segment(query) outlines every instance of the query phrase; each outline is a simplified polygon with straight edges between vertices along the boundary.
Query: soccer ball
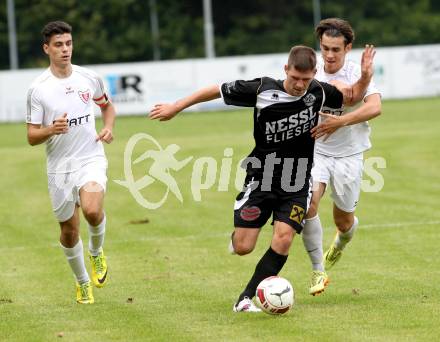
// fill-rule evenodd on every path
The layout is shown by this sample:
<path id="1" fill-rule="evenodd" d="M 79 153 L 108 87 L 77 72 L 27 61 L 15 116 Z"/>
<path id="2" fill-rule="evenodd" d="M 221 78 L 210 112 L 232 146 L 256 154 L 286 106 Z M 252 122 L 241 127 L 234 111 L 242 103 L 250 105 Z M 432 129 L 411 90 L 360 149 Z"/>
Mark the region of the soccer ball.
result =
<path id="1" fill-rule="evenodd" d="M 263 311 L 269 314 L 278 315 L 288 312 L 294 303 L 294 290 L 289 281 L 284 278 L 276 276 L 272 276 L 263 280 L 258 286 L 256 292 L 256 303 Z"/>

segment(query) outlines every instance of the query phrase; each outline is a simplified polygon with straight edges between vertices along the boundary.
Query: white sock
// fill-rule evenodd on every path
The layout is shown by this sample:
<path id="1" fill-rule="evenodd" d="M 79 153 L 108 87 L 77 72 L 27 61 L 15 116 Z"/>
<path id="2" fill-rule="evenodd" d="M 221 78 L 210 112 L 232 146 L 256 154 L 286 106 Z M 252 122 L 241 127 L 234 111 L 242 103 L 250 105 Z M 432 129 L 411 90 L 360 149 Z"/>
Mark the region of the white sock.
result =
<path id="1" fill-rule="evenodd" d="M 65 247 L 60 243 L 60 245 L 63 250 L 67 260 L 73 272 L 76 279 L 79 284 L 89 281 L 89 276 L 85 267 L 83 249 L 83 243 L 80 237 L 78 242 L 73 248 L 69 248 Z"/>
<path id="2" fill-rule="evenodd" d="M 302 233 L 302 237 L 303 243 L 311 261 L 313 270 L 324 271 L 324 268 L 322 263 L 323 257 L 323 246 L 322 248 L 323 240 L 323 235 L 322 228 L 319 216 L 317 214 L 315 217 L 305 220 L 305 224 Z"/>
<path id="3" fill-rule="evenodd" d="M 91 255 L 96 256 L 100 253 L 102 247 L 104 242 L 105 233 L 106 219 L 105 213 L 104 212 L 104 217 L 102 221 L 99 225 L 94 227 L 95 226 L 88 225 L 89 231 L 89 251 Z"/>
<path id="4" fill-rule="evenodd" d="M 348 242 L 351 241 L 352 238 L 355 232 L 359 222 L 357 217 L 355 215 L 354 220 L 354 222 L 352 226 L 347 232 L 343 233 L 342 234 L 339 230 L 335 241 L 335 245 L 338 249 L 343 250 Z"/>

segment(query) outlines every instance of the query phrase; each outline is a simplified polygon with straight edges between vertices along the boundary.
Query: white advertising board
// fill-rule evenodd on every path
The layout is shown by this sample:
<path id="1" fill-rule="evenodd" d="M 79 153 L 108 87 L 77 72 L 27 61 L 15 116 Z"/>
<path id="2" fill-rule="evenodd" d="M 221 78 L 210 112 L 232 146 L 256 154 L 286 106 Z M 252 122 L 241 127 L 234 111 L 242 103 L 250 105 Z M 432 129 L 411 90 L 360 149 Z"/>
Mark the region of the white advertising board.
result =
<path id="1" fill-rule="evenodd" d="M 282 79 L 284 75 L 283 67 L 287 59 L 287 53 L 279 54 L 227 57 L 211 59 L 196 59 L 173 61 L 109 64 L 88 66 L 102 76 L 111 97 L 117 108 L 118 115 L 145 115 L 155 103 L 174 101 L 204 86 L 240 79 L 250 79 L 262 76 L 269 76 Z M 440 95 L 440 44 L 435 45 L 426 45 L 388 48 L 378 48 L 375 60 L 375 82 L 383 94 L 383 99 L 435 96 Z M 0 122 L 24 121 L 26 110 L 26 101 L 27 89 L 32 82 L 43 70 L 39 68 L 15 71 L 0 71 Z M 193 110 L 228 108 L 218 100 L 194 106 Z M 348 58 L 360 63 L 362 50 L 356 49 L 349 54 Z"/>

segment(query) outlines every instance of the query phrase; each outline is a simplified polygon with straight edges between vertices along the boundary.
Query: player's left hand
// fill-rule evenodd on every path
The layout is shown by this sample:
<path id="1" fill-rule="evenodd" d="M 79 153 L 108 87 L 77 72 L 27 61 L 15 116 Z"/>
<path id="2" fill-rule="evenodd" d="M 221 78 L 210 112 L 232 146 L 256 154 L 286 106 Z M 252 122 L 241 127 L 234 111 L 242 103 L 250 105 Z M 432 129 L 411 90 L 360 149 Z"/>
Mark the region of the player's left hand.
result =
<path id="1" fill-rule="evenodd" d="M 368 78 L 369 80 L 373 76 L 374 70 L 374 66 L 373 62 L 376 52 L 374 48 L 374 45 L 369 45 L 367 44 L 362 54 L 361 63 L 361 69 L 362 77 Z"/>
<path id="2" fill-rule="evenodd" d="M 112 130 L 108 128 L 104 127 L 100 132 L 96 138 L 96 141 L 102 141 L 108 143 L 106 144 L 110 144 L 113 140 L 113 137 Z"/>
<path id="3" fill-rule="evenodd" d="M 319 112 L 319 115 L 324 119 L 321 123 L 314 127 L 311 131 L 313 138 L 317 139 L 325 135 L 324 141 L 326 141 L 330 135 L 336 131 L 336 130 L 344 125 L 343 117 L 330 114 Z"/>

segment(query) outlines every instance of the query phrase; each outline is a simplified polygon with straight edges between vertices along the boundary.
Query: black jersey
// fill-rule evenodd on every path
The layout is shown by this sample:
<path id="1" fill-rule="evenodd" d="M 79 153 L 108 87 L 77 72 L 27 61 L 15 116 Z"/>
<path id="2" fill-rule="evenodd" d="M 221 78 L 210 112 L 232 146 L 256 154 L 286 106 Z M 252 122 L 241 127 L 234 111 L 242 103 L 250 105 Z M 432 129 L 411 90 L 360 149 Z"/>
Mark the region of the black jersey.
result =
<path id="1" fill-rule="evenodd" d="M 226 104 L 249 107 L 254 107 L 254 132 L 255 146 L 249 156 L 257 159 L 261 163 L 247 163 L 247 173 L 259 173 L 268 172 L 264 168 L 269 158 L 277 158 L 271 171 L 275 180 L 280 178 L 288 162 L 292 165 L 288 168 L 295 183 L 295 175 L 300 174 L 304 185 L 308 184 L 313 158 L 315 140 L 311 135 L 310 130 L 317 124 L 319 116 L 318 112 L 322 109 L 323 105 L 332 108 L 341 108 L 343 101 L 342 93 L 335 87 L 326 83 L 313 80 L 303 96 L 293 96 L 287 93 L 283 86 L 283 81 L 266 77 L 247 81 L 239 80 L 221 85 L 221 94 Z"/>

